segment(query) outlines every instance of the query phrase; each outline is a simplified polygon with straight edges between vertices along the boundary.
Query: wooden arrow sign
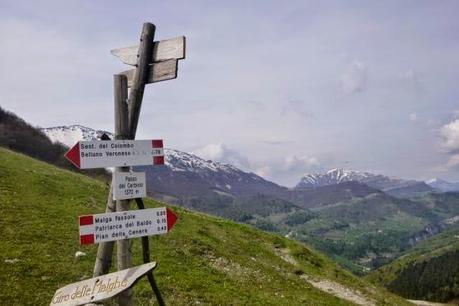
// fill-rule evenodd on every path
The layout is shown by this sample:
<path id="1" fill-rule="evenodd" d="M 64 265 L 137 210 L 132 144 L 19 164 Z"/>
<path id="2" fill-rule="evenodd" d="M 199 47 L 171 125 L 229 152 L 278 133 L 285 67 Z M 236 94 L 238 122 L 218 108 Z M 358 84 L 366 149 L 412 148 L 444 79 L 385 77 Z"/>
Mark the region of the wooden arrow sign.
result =
<path id="1" fill-rule="evenodd" d="M 74 145 L 64 156 L 79 169 L 101 168 L 112 167 L 130 166 L 151 165 L 160 165 L 164 164 L 163 140 L 113 140 L 109 141 L 93 140 L 91 141 L 81 141 Z"/>
<path id="2" fill-rule="evenodd" d="M 152 59 L 152 63 L 164 61 L 172 59 L 185 59 L 185 52 L 186 40 L 184 36 L 174 38 L 155 42 L 154 41 Z M 137 45 L 129 47 L 111 50 L 112 54 L 120 59 L 123 63 L 134 66 L 137 64 L 138 50 L 139 46 Z"/>
<path id="3" fill-rule="evenodd" d="M 108 299 L 131 287 L 137 280 L 152 270 L 156 267 L 156 262 L 152 262 L 128 269 L 127 269 L 74 283 L 58 289 L 54 295 L 50 304 L 52 306 L 72 306 L 83 305 Z"/>
<path id="4" fill-rule="evenodd" d="M 149 66 L 149 70 L 148 77 L 146 83 L 147 84 L 162 81 L 174 79 L 177 77 L 178 64 L 178 60 L 172 59 L 174 60 L 169 60 L 157 63 Z M 126 75 L 128 79 L 128 87 L 131 87 L 133 82 L 134 77 L 135 69 L 124 71 L 120 73 Z"/>
<path id="5" fill-rule="evenodd" d="M 175 224 L 178 218 L 170 209 L 164 207 L 157 208 L 108 213 L 81 216 L 79 217 L 80 239 L 80 244 L 91 244 L 112 241 L 135 238 L 139 237 L 165 234 L 169 232 Z"/>

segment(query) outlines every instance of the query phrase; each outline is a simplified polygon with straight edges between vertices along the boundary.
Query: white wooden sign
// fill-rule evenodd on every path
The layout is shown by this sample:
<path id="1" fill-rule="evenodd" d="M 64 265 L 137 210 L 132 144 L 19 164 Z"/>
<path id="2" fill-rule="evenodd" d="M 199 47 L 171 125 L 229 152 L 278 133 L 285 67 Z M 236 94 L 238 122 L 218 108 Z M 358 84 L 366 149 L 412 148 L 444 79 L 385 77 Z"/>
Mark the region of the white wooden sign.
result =
<path id="1" fill-rule="evenodd" d="M 163 140 L 111 140 L 109 141 L 95 140 L 90 141 L 80 141 L 64 155 L 65 157 L 77 167 L 81 169 L 98 168 L 125 166 L 152 165 L 164 164 Z"/>
<path id="2" fill-rule="evenodd" d="M 112 177 L 113 195 L 113 200 L 120 200 L 146 197 L 146 177 L 144 172 L 114 172 Z"/>
<path id="3" fill-rule="evenodd" d="M 169 208 L 163 207 L 161 208 L 155 208 L 139 210 L 133 210 L 121 212 L 108 213 L 80 216 L 79 221 L 80 244 L 90 244 L 127 239 L 145 236 L 165 234 L 172 229 L 178 218 Z"/>
<path id="4" fill-rule="evenodd" d="M 131 287 L 137 280 L 155 268 L 157 263 L 152 262 L 146 264 L 112 273 L 70 284 L 57 290 L 52 299 L 50 305 L 53 306 L 57 305 L 62 306 L 73 306 L 96 302 L 108 299 Z"/>

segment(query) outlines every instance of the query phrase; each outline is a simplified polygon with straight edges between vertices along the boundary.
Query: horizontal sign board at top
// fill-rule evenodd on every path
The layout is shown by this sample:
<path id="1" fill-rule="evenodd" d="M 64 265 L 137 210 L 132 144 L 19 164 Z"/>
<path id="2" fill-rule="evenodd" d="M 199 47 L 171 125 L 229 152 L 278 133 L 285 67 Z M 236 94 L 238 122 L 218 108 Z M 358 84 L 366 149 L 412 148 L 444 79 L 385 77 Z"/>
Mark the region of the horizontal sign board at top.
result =
<path id="1" fill-rule="evenodd" d="M 59 289 L 55 293 L 50 304 L 52 306 L 72 306 L 83 305 L 108 299 L 131 287 L 137 280 L 152 270 L 156 267 L 156 262 L 152 262 L 146 264 L 112 273 L 70 284 Z"/>
<path id="2" fill-rule="evenodd" d="M 175 38 L 164 40 L 154 42 L 152 58 L 151 62 L 154 63 L 168 60 L 173 59 L 185 59 L 186 41 L 185 36 L 181 36 Z M 112 54 L 120 59 L 123 63 L 134 66 L 137 65 L 139 45 L 134 46 L 122 48 L 111 50 Z"/>
<path id="3" fill-rule="evenodd" d="M 80 244 L 91 244 L 126 239 L 135 238 L 145 236 L 165 234 L 169 232 L 177 221 L 177 217 L 169 208 L 164 207 L 160 208 L 156 208 L 109 213 L 79 216 Z"/>
<path id="4" fill-rule="evenodd" d="M 168 60 L 166 61 L 153 64 L 155 65 L 150 65 L 147 77 L 146 84 L 162 81 L 174 79 L 177 77 L 177 68 L 178 70 L 177 60 Z M 127 75 L 128 81 L 128 87 L 131 87 L 134 79 L 135 69 L 124 71 L 119 74 Z"/>
<path id="5" fill-rule="evenodd" d="M 97 140 L 90 141 L 80 141 L 65 154 L 65 157 L 78 168 L 83 169 L 128 166 L 153 165 L 164 164 L 163 140 L 111 140 L 107 141 Z"/>
<path id="6" fill-rule="evenodd" d="M 120 200 L 146 197 L 146 177 L 145 172 L 121 172 L 115 171 L 112 176 L 113 200 Z"/>

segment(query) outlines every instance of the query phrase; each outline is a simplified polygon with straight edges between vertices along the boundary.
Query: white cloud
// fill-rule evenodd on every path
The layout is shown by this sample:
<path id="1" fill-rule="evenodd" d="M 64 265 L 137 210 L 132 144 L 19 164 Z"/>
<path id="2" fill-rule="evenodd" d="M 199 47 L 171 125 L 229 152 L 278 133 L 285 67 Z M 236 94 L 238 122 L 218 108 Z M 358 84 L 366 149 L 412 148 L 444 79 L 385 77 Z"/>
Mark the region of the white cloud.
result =
<path id="1" fill-rule="evenodd" d="M 314 115 L 307 108 L 307 103 L 301 100 L 295 99 L 288 99 L 286 103 L 282 106 L 281 113 L 283 115 L 284 115 L 291 112 L 292 113 L 299 115 L 306 118 L 314 118 Z"/>
<path id="2" fill-rule="evenodd" d="M 400 76 L 403 82 L 404 83 L 410 88 L 416 91 L 420 91 L 424 88 L 423 87 L 420 77 L 414 70 L 410 69 L 404 73 Z"/>
<path id="3" fill-rule="evenodd" d="M 246 157 L 235 150 L 228 148 L 224 143 L 220 143 L 216 144 L 209 144 L 205 146 L 194 151 L 193 153 L 204 159 L 209 160 L 230 164 L 235 166 L 243 170 L 250 170 L 250 163 Z"/>
<path id="4" fill-rule="evenodd" d="M 455 119 L 441 128 L 440 133 L 442 140 L 441 144 L 444 151 L 450 155 L 449 159 L 444 166 L 444 171 L 450 170 L 459 169 L 459 119 Z"/>
<path id="5" fill-rule="evenodd" d="M 442 145 L 444 149 L 448 152 L 453 152 L 451 153 L 458 152 L 459 150 L 459 119 L 457 119 L 447 124 L 442 127 L 440 133 L 442 137 L 443 141 Z"/>
<path id="6" fill-rule="evenodd" d="M 418 117 L 416 113 L 411 113 L 409 116 L 409 120 L 414 123 L 418 121 L 419 118 Z"/>
<path id="7" fill-rule="evenodd" d="M 266 179 L 267 179 L 271 176 L 272 172 L 271 168 L 269 166 L 265 165 L 265 166 L 260 167 L 257 169 L 255 171 L 256 174 Z"/>
<path id="8" fill-rule="evenodd" d="M 454 154 L 456 155 L 451 156 L 446 166 L 447 166 L 448 169 L 455 169 L 459 168 L 459 154 Z"/>
<path id="9" fill-rule="evenodd" d="M 342 74 L 340 78 L 341 88 L 344 94 L 349 95 L 364 91 L 366 89 L 367 77 L 367 69 L 364 63 L 357 61 L 353 61 L 347 71 L 343 74 Z"/>
<path id="10" fill-rule="evenodd" d="M 286 157 L 285 162 L 283 168 L 285 171 L 298 170 L 303 171 L 320 166 L 320 164 L 317 158 L 313 157 L 305 156 L 299 156 L 294 155 Z"/>

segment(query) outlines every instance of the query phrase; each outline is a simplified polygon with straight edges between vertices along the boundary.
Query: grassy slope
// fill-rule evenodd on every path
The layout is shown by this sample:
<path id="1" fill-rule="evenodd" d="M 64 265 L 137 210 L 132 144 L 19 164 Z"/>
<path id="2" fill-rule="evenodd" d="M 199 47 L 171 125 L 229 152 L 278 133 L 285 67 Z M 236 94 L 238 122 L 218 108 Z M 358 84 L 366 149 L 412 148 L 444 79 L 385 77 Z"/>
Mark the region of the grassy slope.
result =
<path id="1" fill-rule="evenodd" d="M 173 208 L 179 215 L 179 221 L 171 233 L 164 236 L 151 237 L 152 257 L 160 264 L 154 273 L 167 303 L 171 305 L 207 304 L 218 305 L 349 305 L 352 304 L 315 288 L 297 275 L 302 271 L 307 275 L 316 279 L 329 279 L 359 291 L 382 305 L 402 305 L 406 302 L 382 289 L 371 286 L 337 267 L 328 259 L 298 243 L 239 224 L 201 214 L 193 213 L 177 208 Z M 82 247 L 78 245 L 77 217 L 82 214 L 103 212 L 108 188 L 104 183 L 68 171 L 62 170 L 16 153 L 0 148 L 0 238 L 0 300 L 6 305 L 45 305 L 49 303 L 56 289 L 91 275 L 97 246 Z M 135 288 L 137 305 L 153 305 L 152 294 L 146 281 L 142 280 Z M 287 262 L 277 255 L 279 251 L 288 252 L 298 261 L 299 267 Z M 140 240 L 136 240 L 134 244 L 135 264 L 141 264 Z M 73 254 L 79 250 L 86 252 L 87 256 L 76 259 Z M 5 259 L 20 259 L 15 264 L 5 263 Z M 158 206 L 154 201 L 146 200 L 147 207 Z"/>

